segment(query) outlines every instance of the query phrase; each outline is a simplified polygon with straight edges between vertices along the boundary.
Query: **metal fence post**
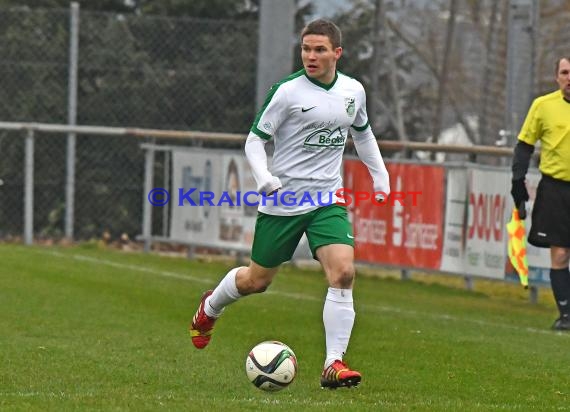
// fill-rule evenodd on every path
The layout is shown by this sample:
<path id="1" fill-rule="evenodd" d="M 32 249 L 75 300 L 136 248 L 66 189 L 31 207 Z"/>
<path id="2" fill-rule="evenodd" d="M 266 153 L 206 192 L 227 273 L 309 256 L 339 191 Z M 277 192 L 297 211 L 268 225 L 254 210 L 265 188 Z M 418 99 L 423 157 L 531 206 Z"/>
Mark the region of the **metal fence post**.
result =
<path id="1" fill-rule="evenodd" d="M 531 304 L 537 304 L 538 302 L 538 287 L 533 285 L 529 287 L 529 300 Z"/>
<path id="2" fill-rule="evenodd" d="M 520 128 L 532 100 L 532 95 L 534 88 L 534 65 L 533 61 L 535 53 L 534 48 L 535 29 L 534 25 L 538 23 L 536 16 L 536 2 L 532 0 L 509 0 L 509 9 L 507 25 L 508 46 L 507 51 L 506 96 L 505 124 L 510 138 L 506 143 L 508 147 L 514 147 L 517 133 Z"/>
<path id="3" fill-rule="evenodd" d="M 256 89 L 256 108 L 262 107 L 266 94 L 272 84 L 290 73 L 293 67 L 293 53 L 295 22 L 295 1 L 289 0 L 261 0 L 260 5 L 258 44 L 258 55 Z"/>
<path id="4" fill-rule="evenodd" d="M 152 205 L 147 197 L 152 188 L 154 177 L 154 165 L 155 151 L 153 146 L 150 145 L 145 148 L 145 174 L 143 198 L 143 224 L 142 231 L 144 242 L 144 252 L 150 252 L 152 245 L 151 237 L 152 221 Z"/>
<path id="5" fill-rule="evenodd" d="M 24 174 L 25 178 L 24 189 L 24 241 L 27 246 L 33 244 L 33 217 L 34 205 L 33 207 L 34 199 L 33 200 L 34 192 L 34 130 L 30 128 L 27 132 L 25 140 L 25 151 Z"/>
<path id="6" fill-rule="evenodd" d="M 163 181 L 164 189 L 169 190 L 170 184 L 170 169 L 171 151 L 164 151 L 164 160 Z M 163 209 L 163 213 L 162 220 L 163 218 L 162 231 L 162 236 L 167 237 L 169 232 L 169 216 L 170 208 L 164 205 Z"/>
<path id="7" fill-rule="evenodd" d="M 472 276 L 467 275 L 467 276 L 464 277 L 465 285 L 466 290 L 471 291 L 475 290 L 474 289 L 474 281 Z"/>
<path id="8" fill-rule="evenodd" d="M 77 109 L 77 93 L 78 59 L 79 35 L 79 3 L 73 2 L 70 6 L 70 34 L 69 57 L 68 112 L 68 125 L 76 125 Z M 65 223 L 65 237 L 70 240 L 73 240 L 74 226 L 74 206 L 75 184 L 76 133 L 68 133 L 67 140 L 66 167 Z"/>

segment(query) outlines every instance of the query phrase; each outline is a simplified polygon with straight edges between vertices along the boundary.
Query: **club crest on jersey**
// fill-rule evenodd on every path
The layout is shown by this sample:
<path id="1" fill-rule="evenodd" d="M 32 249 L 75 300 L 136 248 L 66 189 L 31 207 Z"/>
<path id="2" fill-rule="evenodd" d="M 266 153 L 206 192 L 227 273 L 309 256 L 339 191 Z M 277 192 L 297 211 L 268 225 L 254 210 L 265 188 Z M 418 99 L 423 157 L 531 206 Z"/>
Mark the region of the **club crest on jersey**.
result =
<path id="1" fill-rule="evenodd" d="M 355 98 L 353 97 L 347 97 L 343 100 L 345 100 L 345 108 L 348 115 L 348 116 L 352 117 L 354 115 L 355 111 Z"/>
<path id="2" fill-rule="evenodd" d="M 340 149 L 344 148 L 345 142 L 345 138 L 340 127 L 332 130 L 326 128 L 320 129 L 312 133 L 305 138 L 303 146 L 305 150 L 317 150 L 323 148 L 336 149 Z"/>

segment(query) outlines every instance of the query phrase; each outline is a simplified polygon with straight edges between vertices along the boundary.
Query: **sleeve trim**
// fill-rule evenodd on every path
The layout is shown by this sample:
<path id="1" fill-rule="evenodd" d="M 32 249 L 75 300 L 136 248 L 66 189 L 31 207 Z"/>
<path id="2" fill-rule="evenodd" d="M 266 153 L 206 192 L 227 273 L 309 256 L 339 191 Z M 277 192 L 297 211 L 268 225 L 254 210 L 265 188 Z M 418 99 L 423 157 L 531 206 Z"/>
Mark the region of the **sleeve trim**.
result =
<path id="1" fill-rule="evenodd" d="M 256 126 L 252 126 L 252 127 L 250 130 L 251 132 L 255 134 L 259 137 L 265 140 L 270 140 L 272 136 L 262 131 L 258 128 Z"/>
<path id="2" fill-rule="evenodd" d="M 368 121 L 364 124 L 366 125 L 360 126 L 352 125 L 351 127 L 355 129 L 357 131 L 363 131 L 369 126 L 369 122 Z"/>

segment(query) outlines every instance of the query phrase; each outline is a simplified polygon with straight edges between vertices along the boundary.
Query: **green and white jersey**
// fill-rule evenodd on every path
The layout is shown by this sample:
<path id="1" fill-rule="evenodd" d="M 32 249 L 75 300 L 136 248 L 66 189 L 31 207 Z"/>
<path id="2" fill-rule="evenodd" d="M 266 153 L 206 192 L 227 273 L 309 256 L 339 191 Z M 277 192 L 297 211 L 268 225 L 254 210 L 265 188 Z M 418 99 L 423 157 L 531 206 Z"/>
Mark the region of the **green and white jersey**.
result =
<path id="1" fill-rule="evenodd" d="M 341 169 L 343 153 L 350 126 L 360 132 L 369 127 L 366 105 L 366 97 L 364 89 L 360 82 L 338 71 L 332 84 L 326 85 L 308 77 L 303 69 L 293 74 L 272 86 L 262 107 L 258 113 L 251 128 L 251 132 L 263 139 L 269 140 L 273 137 L 275 147 L 270 172 L 281 180 L 283 186 L 278 193 L 277 202 L 267 198 L 265 206 L 260 202 L 259 211 L 274 215 L 297 215 L 319 208 L 319 199 L 324 203 L 330 203 L 330 194 L 342 187 Z M 294 192 L 289 198 L 296 198 L 296 202 L 288 202 L 285 206 L 278 198 L 286 192 Z M 309 193 L 313 202 L 299 202 L 305 193 Z"/>

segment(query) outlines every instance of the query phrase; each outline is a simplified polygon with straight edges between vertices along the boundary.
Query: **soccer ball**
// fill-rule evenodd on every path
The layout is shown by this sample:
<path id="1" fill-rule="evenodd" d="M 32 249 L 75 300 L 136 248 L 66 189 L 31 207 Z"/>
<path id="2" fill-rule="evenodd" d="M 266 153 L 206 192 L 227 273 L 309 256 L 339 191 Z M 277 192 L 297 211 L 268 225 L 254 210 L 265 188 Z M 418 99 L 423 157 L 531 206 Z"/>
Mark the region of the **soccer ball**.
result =
<path id="1" fill-rule="evenodd" d="M 259 343 L 249 353 L 246 360 L 246 373 L 250 381 L 258 388 L 265 391 L 273 392 L 282 390 L 290 384 L 295 378 L 297 371 L 297 360 L 295 354 L 288 346 L 281 342 L 277 341 L 267 341 Z"/>

